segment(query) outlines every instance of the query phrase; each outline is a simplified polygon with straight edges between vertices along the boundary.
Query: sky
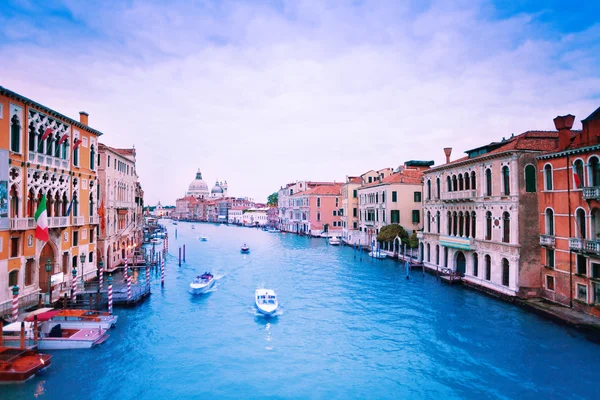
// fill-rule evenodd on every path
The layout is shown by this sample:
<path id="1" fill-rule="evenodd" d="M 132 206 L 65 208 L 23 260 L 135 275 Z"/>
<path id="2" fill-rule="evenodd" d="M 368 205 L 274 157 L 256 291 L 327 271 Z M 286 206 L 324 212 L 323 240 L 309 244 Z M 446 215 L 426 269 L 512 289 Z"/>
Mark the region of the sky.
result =
<path id="1" fill-rule="evenodd" d="M 600 19 L 600 2 L 588 1 L 360 1 L 273 0 L 267 1 L 82 1 L 66 0 L 26 1 L 0 0 L 0 85 L 78 120 L 79 111 L 89 112 L 89 125 L 105 134 L 99 140 L 112 147 L 136 147 L 137 167 L 147 204 L 174 204 L 185 192 L 199 167 L 207 184 L 227 180 L 230 194 L 266 202 L 267 196 L 289 182 L 303 179 L 341 181 L 372 169 L 395 168 L 409 160 L 444 161 L 443 147 L 453 147 L 452 159 L 459 158 L 465 150 L 529 130 L 553 130 L 553 117 L 570 113 L 576 116 L 576 125 L 600 106 Z"/>

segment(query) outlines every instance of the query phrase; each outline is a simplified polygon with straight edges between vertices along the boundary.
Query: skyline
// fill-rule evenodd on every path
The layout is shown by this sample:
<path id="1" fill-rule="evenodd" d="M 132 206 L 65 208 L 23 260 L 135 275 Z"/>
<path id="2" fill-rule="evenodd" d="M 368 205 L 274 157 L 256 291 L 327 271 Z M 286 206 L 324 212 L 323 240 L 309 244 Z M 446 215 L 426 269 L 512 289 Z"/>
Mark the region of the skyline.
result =
<path id="1" fill-rule="evenodd" d="M 553 117 L 574 113 L 578 130 L 582 120 L 600 105 L 600 79 L 596 76 L 600 50 L 600 25 L 587 16 L 597 15 L 598 5 L 582 3 L 567 10 L 558 2 L 523 2 L 517 7 L 484 2 L 435 2 L 400 5 L 383 2 L 331 2 L 326 6 L 309 2 L 215 3 L 88 2 L 50 1 L 43 5 L 8 0 L 0 17 L 0 85 L 35 100 L 76 120 L 80 110 L 90 113 L 90 126 L 106 134 L 99 140 L 112 147 L 136 147 L 139 175 L 148 205 L 176 203 L 200 167 L 210 190 L 216 179 L 228 181 L 232 196 L 248 196 L 260 202 L 285 183 L 303 179 L 342 181 L 346 175 L 358 175 L 371 169 L 394 168 L 411 158 L 444 162 L 443 147 L 453 147 L 452 160 L 460 157 L 465 150 L 529 130 L 554 130 Z"/>

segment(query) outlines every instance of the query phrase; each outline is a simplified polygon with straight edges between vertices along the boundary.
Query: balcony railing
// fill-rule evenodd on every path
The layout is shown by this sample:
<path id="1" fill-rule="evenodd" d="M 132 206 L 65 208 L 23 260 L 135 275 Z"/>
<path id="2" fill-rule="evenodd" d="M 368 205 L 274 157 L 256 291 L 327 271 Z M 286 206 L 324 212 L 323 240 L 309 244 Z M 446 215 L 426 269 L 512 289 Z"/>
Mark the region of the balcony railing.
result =
<path id="1" fill-rule="evenodd" d="M 593 254 L 600 255 L 600 242 L 588 240 L 577 238 L 569 238 L 569 249 L 573 251 L 588 253 Z"/>
<path id="2" fill-rule="evenodd" d="M 600 187 L 596 186 L 594 187 L 584 187 L 583 190 L 583 198 L 586 200 L 591 200 L 595 199 L 596 200 L 600 200 Z"/>
<path id="3" fill-rule="evenodd" d="M 545 246 L 554 247 L 555 245 L 555 236 L 553 235 L 549 235 L 544 234 L 540 235 L 540 244 L 541 246 Z"/>
<path id="4" fill-rule="evenodd" d="M 417 231 L 416 234 L 416 236 L 418 240 L 422 240 L 424 236 L 423 231 Z"/>
<path id="5" fill-rule="evenodd" d="M 76 226 L 80 226 L 84 224 L 84 217 L 82 216 L 73 216 L 72 219 L 72 225 Z"/>
<path id="6" fill-rule="evenodd" d="M 459 201 L 474 201 L 476 194 L 476 190 L 464 190 L 460 191 L 445 192 L 441 193 L 441 200 L 444 201 L 454 202 Z"/>
<path id="7" fill-rule="evenodd" d="M 99 224 L 99 217 L 98 215 L 94 215 L 89 217 L 89 224 Z"/>
<path id="8" fill-rule="evenodd" d="M 52 228 L 67 227 L 69 223 L 69 218 L 65 216 L 61 217 L 49 217 L 48 220 L 48 224 L 49 228 Z"/>
<path id="9" fill-rule="evenodd" d="M 10 229 L 15 230 L 23 230 L 32 229 L 36 226 L 34 218 L 11 218 L 10 223 Z"/>
<path id="10" fill-rule="evenodd" d="M 453 248 L 465 250 L 472 250 L 475 242 L 473 238 L 462 237 L 458 236 L 442 235 L 440 237 L 440 245 Z"/>

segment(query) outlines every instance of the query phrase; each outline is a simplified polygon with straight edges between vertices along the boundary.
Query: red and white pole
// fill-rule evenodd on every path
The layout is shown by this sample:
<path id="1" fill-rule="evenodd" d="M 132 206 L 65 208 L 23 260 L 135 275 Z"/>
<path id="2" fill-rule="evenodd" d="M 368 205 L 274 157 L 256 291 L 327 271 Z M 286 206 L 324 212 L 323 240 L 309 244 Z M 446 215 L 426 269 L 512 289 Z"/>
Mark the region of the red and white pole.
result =
<path id="1" fill-rule="evenodd" d="M 164 286 L 165 267 L 164 263 L 164 259 L 165 258 L 161 259 L 161 285 Z"/>
<path id="2" fill-rule="evenodd" d="M 127 296 L 128 300 L 131 300 L 132 296 L 131 285 L 131 276 L 130 278 L 127 268 L 125 271 L 126 276 L 127 288 Z"/>
<path id="3" fill-rule="evenodd" d="M 128 270 L 128 261 L 126 258 L 125 262 L 124 271 L 124 280 L 125 284 L 127 282 Z"/>
<path id="4" fill-rule="evenodd" d="M 99 270 L 99 292 L 101 292 L 103 288 L 103 270 L 102 265 L 100 265 Z"/>
<path id="5" fill-rule="evenodd" d="M 146 285 L 149 290 L 150 287 L 150 265 L 147 265 L 146 268 Z"/>
<path id="6" fill-rule="evenodd" d="M 16 284 L 12 289 L 13 294 L 12 303 L 12 318 L 13 322 L 16 322 L 18 317 L 18 298 L 19 288 Z"/>
<path id="7" fill-rule="evenodd" d="M 108 281 L 107 280 L 108 286 L 108 310 L 110 314 L 112 314 L 113 308 L 113 284 L 112 286 L 113 281 L 112 274 L 109 274 Z"/>
<path id="8" fill-rule="evenodd" d="M 77 270 L 75 266 L 72 271 L 72 296 L 74 301 L 76 301 L 77 291 Z"/>

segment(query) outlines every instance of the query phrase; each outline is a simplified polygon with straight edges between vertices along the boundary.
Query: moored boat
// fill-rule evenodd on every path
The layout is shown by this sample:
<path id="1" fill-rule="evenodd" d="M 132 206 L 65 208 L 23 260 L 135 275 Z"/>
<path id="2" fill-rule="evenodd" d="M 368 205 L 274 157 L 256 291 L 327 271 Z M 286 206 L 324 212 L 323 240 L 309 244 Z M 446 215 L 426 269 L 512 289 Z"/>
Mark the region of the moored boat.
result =
<path id="1" fill-rule="evenodd" d="M 0 346 L 0 382 L 4 383 L 21 382 L 25 381 L 44 369 L 50 366 L 52 357 L 51 355 L 38 353 L 36 349 L 23 349 L 15 347 L 10 347 Z"/>
<path id="2" fill-rule="evenodd" d="M 278 307 L 278 302 L 277 297 L 274 291 L 270 289 L 257 289 L 255 292 L 255 303 L 257 308 L 259 312 L 265 315 L 273 315 L 277 311 Z"/>
<path id="3" fill-rule="evenodd" d="M 333 236 L 328 239 L 330 245 L 340 245 L 341 242 L 339 238 L 335 236 Z"/>
<path id="4" fill-rule="evenodd" d="M 372 251 L 368 253 L 369 256 L 373 258 L 380 259 L 384 259 L 388 256 L 385 254 L 381 254 L 383 253 L 377 252 Z"/>
<path id="5" fill-rule="evenodd" d="M 195 294 L 202 294 L 209 290 L 213 285 L 215 280 L 213 274 L 208 272 L 201 275 L 196 277 L 190 284 L 190 290 L 189 288 L 190 293 Z"/>
<path id="6" fill-rule="evenodd" d="M 95 328 L 69 329 L 63 329 L 60 323 L 47 321 L 39 324 L 39 335 L 37 338 L 37 345 L 39 350 L 56 349 L 76 349 L 89 348 L 102 343 L 108 338 L 107 330 L 99 327 Z M 24 338 L 31 343 L 35 343 L 34 323 L 30 322 L 16 322 L 3 327 L 3 338 L 5 342 L 9 342 L 17 346 L 20 341 L 21 337 L 21 324 L 24 324 Z"/>
<path id="7" fill-rule="evenodd" d="M 92 310 L 74 309 L 65 309 L 61 310 L 51 310 L 37 315 L 38 321 L 42 322 L 46 321 L 60 323 L 63 328 L 68 329 L 95 328 L 100 327 L 104 329 L 109 329 L 115 326 L 117 321 L 118 317 L 107 312 L 101 312 Z M 34 315 L 31 315 L 25 318 L 25 321 L 29 322 L 33 322 Z"/>
<path id="8" fill-rule="evenodd" d="M 240 248 L 241 253 L 248 253 L 250 252 L 250 248 L 245 243 L 241 248 L 241 250 Z"/>

